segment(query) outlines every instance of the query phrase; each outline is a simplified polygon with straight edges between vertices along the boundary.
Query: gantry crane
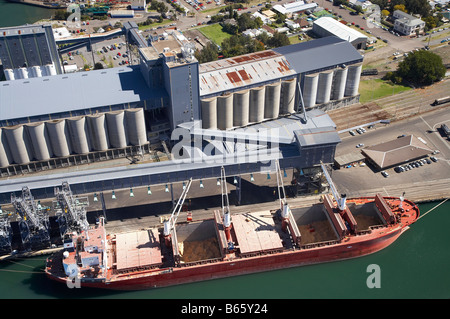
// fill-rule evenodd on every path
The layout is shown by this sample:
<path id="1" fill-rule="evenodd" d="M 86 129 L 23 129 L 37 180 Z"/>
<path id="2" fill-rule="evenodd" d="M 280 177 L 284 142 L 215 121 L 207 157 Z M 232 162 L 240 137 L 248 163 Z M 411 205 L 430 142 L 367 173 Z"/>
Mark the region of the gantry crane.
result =
<path id="1" fill-rule="evenodd" d="M 55 210 L 57 217 L 57 221 L 59 225 L 61 237 L 64 237 L 65 234 L 75 232 L 80 233 L 84 230 L 88 229 L 89 225 L 86 216 L 86 208 L 88 205 L 88 201 L 86 197 L 81 198 L 75 197 L 73 195 L 68 182 L 64 181 L 62 184 L 61 188 L 57 187 L 54 190 L 56 199 L 53 203 L 53 209 Z"/>
<path id="2" fill-rule="evenodd" d="M 20 233 L 24 250 L 39 248 L 50 245 L 49 222 L 49 217 L 46 210 L 36 203 L 28 187 L 22 187 L 22 196 L 17 198 L 13 192 L 11 196 L 11 202 L 18 216 Z"/>

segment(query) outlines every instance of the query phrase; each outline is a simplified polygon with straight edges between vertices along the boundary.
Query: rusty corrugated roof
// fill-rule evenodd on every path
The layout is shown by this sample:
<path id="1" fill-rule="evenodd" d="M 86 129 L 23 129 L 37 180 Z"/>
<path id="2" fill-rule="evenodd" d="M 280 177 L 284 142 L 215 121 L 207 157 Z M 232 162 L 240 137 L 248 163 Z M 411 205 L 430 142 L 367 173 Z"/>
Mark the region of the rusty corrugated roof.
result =
<path id="1" fill-rule="evenodd" d="M 230 90 L 244 86 L 265 82 L 296 74 L 283 55 L 271 50 L 258 52 L 202 64 L 199 66 L 200 84 L 200 95 L 203 96 L 219 92 Z"/>

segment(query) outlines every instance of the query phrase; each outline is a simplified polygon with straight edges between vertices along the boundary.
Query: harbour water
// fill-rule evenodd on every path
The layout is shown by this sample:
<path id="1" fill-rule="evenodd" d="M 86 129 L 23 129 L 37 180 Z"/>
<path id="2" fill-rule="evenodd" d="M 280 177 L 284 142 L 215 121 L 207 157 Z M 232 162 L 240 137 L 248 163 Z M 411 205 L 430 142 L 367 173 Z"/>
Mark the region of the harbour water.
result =
<path id="1" fill-rule="evenodd" d="M 294 268 L 208 281 L 143 291 L 119 292 L 106 290 L 72 289 L 47 279 L 42 271 L 45 261 L 45 256 L 13 261 L 4 261 L 0 263 L 0 299 L 54 299 L 58 298 L 117 299 L 223 299 L 227 298 L 240 299 L 332 299 L 336 298 L 373 299 L 450 299 L 450 278 L 448 272 L 450 261 L 450 233 L 448 229 L 450 222 L 450 201 L 447 201 L 411 226 L 397 241 L 385 249 L 374 254 L 349 260 Z M 367 284 L 368 277 L 374 274 L 369 265 L 379 265 L 379 288 L 369 288 Z M 439 203 L 439 202 L 419 204 L 422 215 Z"/>
<path id="2" fill-rule="evenodd" d="M 51 17 L 53 13 L 53 10 L 34 6 L 15 3 L 9 2 L 5 0 L 0 0 L 0 27 L 18 26 L 25 24 L 30 24 L 42 19 L 47 19 Z"/>

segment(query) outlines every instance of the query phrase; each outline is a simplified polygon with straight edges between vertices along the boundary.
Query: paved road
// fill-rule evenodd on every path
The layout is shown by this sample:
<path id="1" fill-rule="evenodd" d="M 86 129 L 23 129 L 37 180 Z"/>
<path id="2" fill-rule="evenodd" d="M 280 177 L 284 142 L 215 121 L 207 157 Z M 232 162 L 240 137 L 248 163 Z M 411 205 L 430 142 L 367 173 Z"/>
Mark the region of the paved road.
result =
<path id="1" fill-rule="evenodd" d="M 379 126 L 369 130 L 365 134 L 353 136 L 347 133 L 340 134 L 342 141 L 338 146 L 336 152 L 336 156 L 347 154 L 354 152 L 361 152 L 356 148 L 356 144 L 363 143 L 365 147 L 394 139 L 403 134 L 412 134 L 417 137 L 421 137 L 427 142 L 427 146 L 434 150 L 439 150 L 440 154 L 434 155 L 438 158 L 438 162 L 434 163 L 401 173 L 397 173 L 392 169 L 385 170 L 390 174 L 388 178 L 383 177 L 379 172 L 374 171 L 368 167 L 354 167 L 347 169 L 342 169 L 333 171 L 333 178 L 341 191 L 350 194 L 357 195 L 370 189 L 397 188 L 402 185 L 408 185 L 416 182 L 416 191 L 420 189 L 420 184 L 427 185 L 425 187 L 434 187 L 433 185 L 450 180 L 450 142 L 442 137 L 436 129 L 443 123 L 450 124 L 450 114 L 447 107 L 439 110 L 411 118 L 406 119 L 383 127 Z M 400 195 L 402 194 L 391 194 L 389 195 Z"/>

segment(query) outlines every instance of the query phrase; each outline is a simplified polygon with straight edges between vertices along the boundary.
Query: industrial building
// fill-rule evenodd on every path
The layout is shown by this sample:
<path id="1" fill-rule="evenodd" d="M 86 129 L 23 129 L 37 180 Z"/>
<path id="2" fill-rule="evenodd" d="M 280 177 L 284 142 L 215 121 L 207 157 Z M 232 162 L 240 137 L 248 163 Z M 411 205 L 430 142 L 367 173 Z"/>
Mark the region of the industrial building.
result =
<path id="1" fill-rule="evenodd" d="M 322 17 L 313 22 L 313 32 L 321 37 L 336 36 L 343 40 L 347 41 L 353 45 L 357 49 L 365 49 L 368 37 L 356 30 L 347 26 L 342 23 L 331 17 Z"/>
<path id="2" fill-rule="evenodd" d="M 6 80 L 23 79 L 46 76 L 50 76 L 63 73 L 62 67 L 59 57 L 51 25 L 24 25 L 26 26 L 1 28 L 0 31 L 0 59 L 2 63 Z"/>
<path id="3" fill-rule="evenodd" d="M 7 81 L 0 84 L 0 169 L 2 178 L 25 173 L 30 176 L 20 181 L 12 179 L 5 183 L 0 193 L 20 190 L 23 183 L 43 189 L 41 194 L 48 194 L 48 190 L 61 183 L 61 178 L 68 179 L 75 193 L 90 191 L 101 181 L 103 189 L 113 189 L 119 185 L 141 185 L 185 180 L 188 174 L 195 174 L 197 178 L 219 176 L 222 161 L 196 166 L 189 159 L 181 163 L 147 164 L 134 171 L 115 167 L 90 174 L 80 171 L 62 176 L 49 174 L 44 178 L 29 173 L 127 156 L 133 152 L 141 154 L 150 151 L 152 142 L 168 138 L 174 129 L 184 128 L 194 140 L 201 135 L 204 143 L 214 145 L 216 152 L 206 152 L 202 144 L 193 148 L 184 145 L 185 154 L 203 154 L 201 158 L 211 157 L 234 158 L 227 170 L 234 174 L 249 173 L 261 168 L 261 163 L 251 161 L 244 167 L 238 163 L 251 153 L 267 160 L 279 159 L 282 167 L 307 167 L 318 165 L 321 160 L 328 164 L 333 162 L 335 146 L 340 142 L 333 122 L 324 112 L 315 109 L 351 104 L 359 100 L 358 87 L 363 57 L 348 42 L 335 37 L 331 37 L 202 64 L 198 63 L 193 54 L 194 46 L 179 31 L 166 32 L 163 38 L 154 39 L 149 46 L 139 46 L 140 65 L 56 75 L 45 78 L 30 78 L 25 81 Z M 260 136 L 248 135 L 247 129 L 263 131 L 268 127 L 276 129 L 279 146 L 260 146 Z M 225 134 L 232 134 L 219 147 L 217 139 Z M 275 151 L 265 156 L 268 148 Z M 205 139 L 204 134 L 214 138 Z M 206 174 L 205 167 L 211 167 Z"/>
<path id="4" fill-rule="evenodd" d="M 416 137 L 412 135 L 408 135 L 389 141 L 368 147 L 362 150 L 362 154 L 367 158 L 368 162 L 372 163 L 377 169 L 384 169 L 405 163 L 417 159 L 424 157 L 433 152 L 432 150 L 428 148 L 425 144 Z"/>

